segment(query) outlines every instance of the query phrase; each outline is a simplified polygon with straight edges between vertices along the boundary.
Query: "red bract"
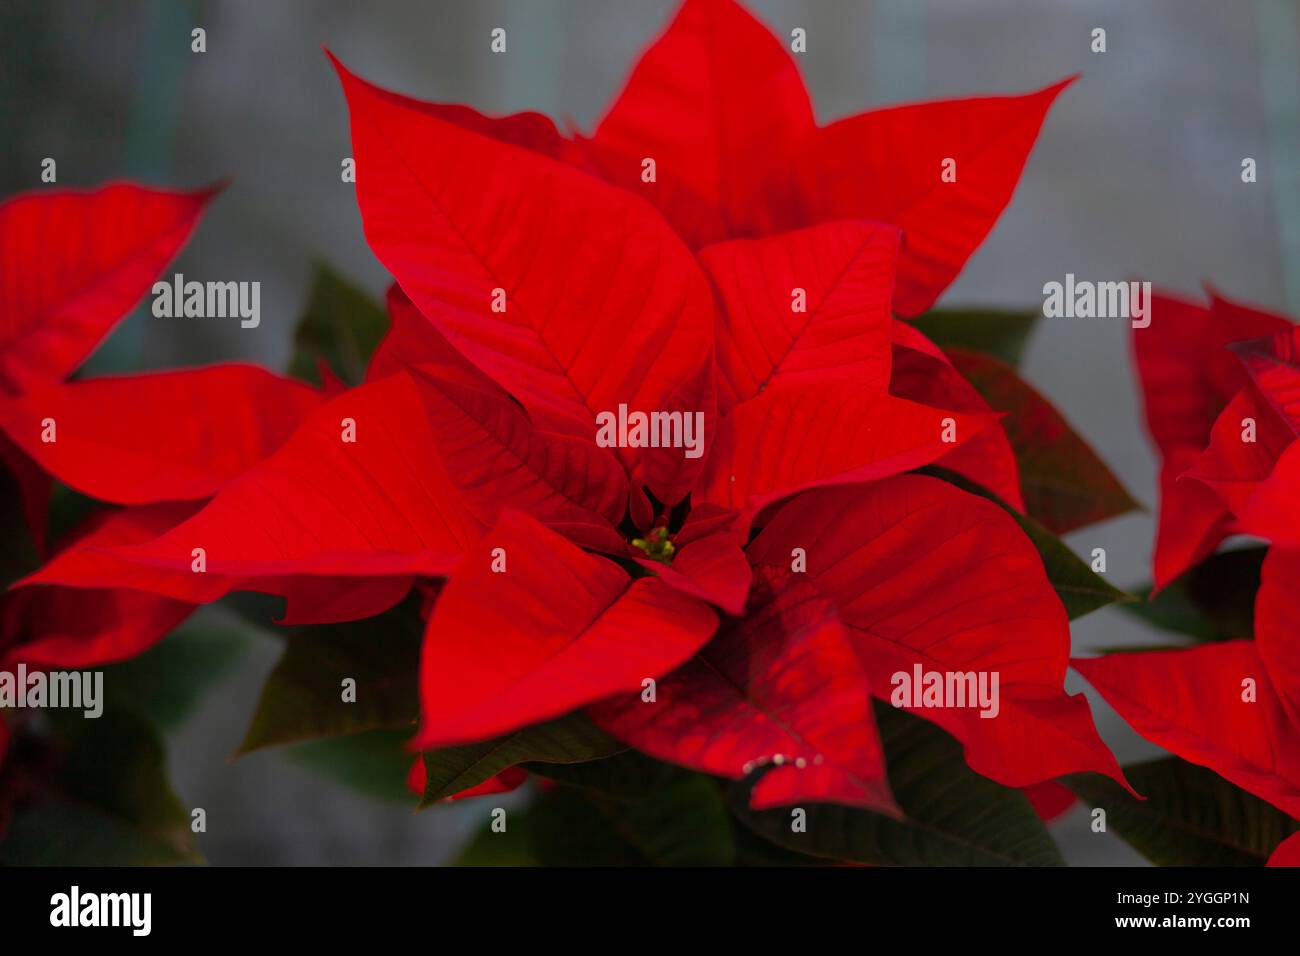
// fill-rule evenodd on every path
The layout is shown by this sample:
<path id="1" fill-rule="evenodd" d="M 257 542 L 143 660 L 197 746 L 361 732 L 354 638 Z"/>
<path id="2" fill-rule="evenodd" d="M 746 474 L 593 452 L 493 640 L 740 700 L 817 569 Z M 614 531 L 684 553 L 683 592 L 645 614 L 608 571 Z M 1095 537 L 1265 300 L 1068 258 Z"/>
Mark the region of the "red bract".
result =
<path id="1" fill-rule="evenodd" d="M 105 377 L 39 388 L 12 399 L 0 399 L 0 429 L 44 470 L 86 495 L 117 504 L 145 504 L 159 501 L 204 499 L 280 446 L 308 413 L 322 403 L 321 394 L 308 386 L 252 366 L 228 365 L 192 370 Z"/>
<path id="2" fill-rule="evenodd" d="M 666 673 L 692 656 L 713 635 L 718 619 L 705 603 L 684 594 L 652 576 L 633 579 L 615 563 L 582 551 L 521 513 L 508 512 L 453 573 L 430 618 L 422 661 L 422 725 L 415 744 L 430 748 L 485 739 L 565 713 L 619 691 L 639 692 L 644 677 Z M 490 633 L 490 647 L 480 639 Z"/>
<path id="3" fill-rule="evenodd" d="M 911 400 L 970 413 L 992 414 L 991 407 L 975 388 L 953 365 L 951 358 L 915 328 L 901 321 L 895 321 L 892 326 L 894 335 L 892 389 L 894 394 Z M 972 439 L 942 458 L 943 466 L 985 487 L 1017 510 L 1024 509 L 1016 456 L 1005 431 L 997 426 L 983 430 Z"/>
<path id="4" fill-rule="evenodd" d="M 145 589 L 129 589 L 116 580 L 107 588 L 22 587 L 0 601 L 0 661 L 7 665 L 20 660 L 30 665 L 73 668 L 91 666 L 132 657 L 162 638 L 194 610 L 194 603 L 158 595 Z M 71 541 L 57 549 L 54 566 L 90 549 L 109 548 L 150 540 L 194 512 L 196 503 L 154 505 L 96 512 L 73 533 Z"/>
<path id="5" fill-rule="evenodd" d="M 1300 818 L 1300 731 L 1289 721 L 1253 641 L 1231 641 L 1188 649 L 1112 655 L 1098 659 L 1074 660 L 1073 664 L 1139 734 L 1183 758 L 1208 767 L 1244 789 L 1268 801 L 1293 816 Z M 1255 699 L 1245 699 L 1247 679 L 1255 684 Z"/>
<path id="6" fill-rule="evenodd" d="M 1300 832 L 1292 835 L 1277 846 L 1267 862 L 1267 866 L 1274 867 L 1300 867 Z"/>
<path id="7" fill-rule="evenodd" d="M 116 183 L 92 192 L 58 191 L 25 194 L 0 204 L 0 393 L 19 394 L 40 383 L 59 381 L 76 369 L 114 325 L 140 300 L 159 272 L 185 242 L 215 190 L 178 193 Z"/>
<path id="8" fill-rule="evenodd" d="M 688 0 L 661 39 L 648 49 L 591 139 L 583 142 L 593 166 L 605 177 L 650 199 L 693 248 L 723 239 L 770 234 L 830 220 L 866 219 L 900 226 L 905 238 L 893 298 L 894 310 L 909 316 L 925 311 L 953 280 L 1007 204 L 1048 108 L 1068 80 L 1027 96 L 964 99 L 874 110 L 818 127 L 793 57 L 776 37 L 732 0 Z M 654 159 L 657 182 L 648 190 L 643 180 L 644 160 Z M 948 159 L 955 163 L 956 181 L 942 182 L 939 173 Z"/>
<path id="9" fill-rule="evenodd" d="M 339 618 L 379 612 L 401 598 L 412 577 L 448 577 L 429 612 L 420 673 L 421 720 L 414 746 L 429 748 L 481 741 L 584 708 L 613 734 L 654 756 L 728 778 L 770 768 L 752 794 L 756 806 L 820 799 L 895 813 L 871 708 L 900 671 L 995 672 L 1002 683 L 997 711 L 907 705 L 959 738 L 976 770 L 1017 787 L 1088 769 L 1124 779 L 1096 732 L 1085 701 L 1062 690 L 1070 640 L 1065 614 L 1034 547 L 1003 508 L 936 479 L 900 474 L 951 456 L 997 430 L 996 416 L 957 385 L 892 395 L 896 312 L 921 312 L 952 279 L 1004 207 L 1057 86 L 1027 97 L 971 100 L 879 111 L 818 129 L 792 60 L 760 25 L 730 1 L 689 0 L 591 139 L 567 139 L 536 113 L 497 119 L 384 91 L 337 65 L 351 114 L 358 199 L 369 244 L 400 285 L 389 294 L 392 327 L 361 384 L 315 407 L 278 450 L 225 483 L 199 512 L 147 543 L 72 551 L 32 580 L 145 589 L 194 603 L 246 586 L 290 596 L 290 615 L 329 587 Z M 677 442 L 595 441 L 603 416 L 677 414 Z M 1014 462 L 1004 436 L 963 461 L 969 472 L 1019 506 Z M 908 327 L 907 349 L 938 350 Z M 947 158 L 957 160 L 957 182 L 940 179 Z"/>
<path id="10" fill-rule="evenodd" d="M 231 365 L 184 371 L 110 377 L 60 384 L 138 301 L 188 237 L 215 190 L 169 192 L 122 183 L 91 191 L 54 191 L 25 194 L 0 205 L 0 313 L 0 456 L 17 480 L 36 544 L 43 549 L 51 477 L 101 501 L 140 507 L 94 512 L 58 549 L 52 562 L 26 587 L 0 596 L 0 659 L 49 666 L 85 667 L 135 655 L 162 637 L 213 591 L 192 587 L 161 597 L 151 581 L 141 587 L 127 579 L 138 567 L 104 560 L 103 551 L 151 540 L 197 511 L 198 503 L 275 450 L 323 399 L 314 389 L 254 367 Z M 67 570 L 80 590 L 48 586 Z"/>
<path id="11" fill-rule="evenodd" d="M 767 388 L 786 384 L 843 382 L 886 390 L 890 380 L 890 299 L 899 244 L 899 231 L 874 223 L 849 221 L 832 223 L 765 239 L 724 242 L 701 250 L 700 259 L 719 292 L 726 317 L 716 327 L 720 408 L 725 412 Z M 808 298 L 806 313 L 792 312 L 790 298 L 794 289 L 801 289 Z"/>
<path id="12" fill-rule="evenodd" d="M 1290 442 L 1285 428 L 1272 415 L 1262 414 L 1256 419 L 1260 437 L 1254 448 L 1245 448 L 1241 440 L 1242 416 L 1254 393 L 1243 396 L 1216 429 L 1216 419 L 1251 380 L 1229 344 L 1288 331 L 1291 325 L 1285 318 L 1242 306 L 1212 293 L 1209 309 L 1162 295 L 1153 296 L 1150 327 L 1133 329 L 1132 341 L 1144 402 L 1148 429 L 1162 457 L 1159 482 L 1160 503 L 1154 563 L 1154 583 L 1160 589 L 1211 552 L 1238 527 L 1221 494 L 1233 498 L 1237 493 L 1231 485 L 1265 478 L 1277 453 Z M 1218 439 L 1205 458 L 1212 438 Z M 1208 479 L 1197 481 L 1188 473 Z"/>
<path id="13" fill-rule="evenodd" d="M 75 370 L 110 330 L 137 303 L 162 266 L 173 257 L 186 240 L 214 191 L 176 193 L 119 183 L 93 191 L 63 190 L 26 193 L 0 203 L 0 396 L 13 396 L 44 383 L 58 382 Z M 45 549 L 46 504 L 50 489 L 49 478 L 4 436 L 0 434 L 0 461 L 14 478 L 22 499 L 25 515 L 38 549 Z"/>
<path id="14" fill-rule="evenodd" d="M 1074 665 L 1139 733 L 1181 757 L 1206 767 L 1300 819 L 1300 621 L 1293 598 L 1300 583 L 1300 476 L 1293 416 L 1300 377 L 1294 363 L 1294 330 L 1284 317 L 1234 304 L 1213 293 L 1209 309 L 1157 296 L 1149 328 L 1135 330 L 1133 339 L 1151 434 L 1163 456 L 1159 528 L 1153 574 L 1161 586 L 1213 551 L 1230 534 L 1246 532 L 1270 539 L 1254 607 L 1254 638 L 1192 648 L 1073 661 Z"/>
<path id="15" fill-rule="evenodd" d="M 1293 432 L 1300 433 L 1300 330 L 1291 327 L 1270 337 L 1239 343 L 1232 347 L 1264 395 Z"/>

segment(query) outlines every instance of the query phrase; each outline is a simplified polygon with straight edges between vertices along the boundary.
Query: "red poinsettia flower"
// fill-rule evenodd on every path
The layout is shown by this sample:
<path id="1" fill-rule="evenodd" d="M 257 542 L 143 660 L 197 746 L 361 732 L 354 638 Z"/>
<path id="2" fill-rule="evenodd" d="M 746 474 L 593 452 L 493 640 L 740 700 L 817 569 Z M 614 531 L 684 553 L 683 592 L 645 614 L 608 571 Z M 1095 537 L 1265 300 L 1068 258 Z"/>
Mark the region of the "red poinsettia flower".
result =
<path id="1" fill-rule="evenodd" d="M 27 193 L 0 204 L 0 315 L 0 454 L 21 491 L 34 539 L 43 550 L 51 476 L 93 499 L 124 508 L 95 511 L 56 548 L 55 564 L 80 551 L 148 541 L 190 515 L 225 483 L 273 451 L 323 398 L 310 387 L 253 367 L 229 365 L 186 371 L 107 377 L 63 383 L 136 303 L 187 239 L 216 189 L 174 193 L 120 182 L 91 191 L 61 190 Z M 0 662 L 79 667 L 130 657 L 164 637 L 194 606 L 113 581 L 101 589 L 23 588 L 0 596 Z"/>
<path id="2" fill-rule="evenodd" d="M 447 577 L 429 612 L 420 677 L 420 749 L 482 740 L 583 708 L 613 735 L 654 756 L 729 778 L 770 766 L 752 795 L 756 806 L 822 799 L 895 813 L 870 706 L 900 672 L 996 672 L 1002 689 L 997 711 L 907 705 L 959 738 L 974 769 L 1016 787 L 1087 769 L 1124 779 L 1096 732 L 1085 700 L 1062 690 L 1069 649 L 1068 621 L 1034 547 L 1003 508 L 935 478 L 902 474 L 935 461 L 965 466 L 1016 506 L 1021 503 L 1007 439 L 980 458 L 951 461 L 998 425 L 942 352 L 891 314 L 923 311 L 955 275 L 1006 203 L 1056 87 L 1025 97 L 977 99 L 882 111 L 817 128 L 792 60 L 761 26 L 730 1 L 690 0 L 592 137 L 566 138 L 535 113 L 497 119 L 380 90 L 338 66 L 351 113 L 359 202 L 369 244 L 399 282 L 388 298 L 393 328 L 371 361 L 366 383 L 314 407 L 278 451 L 227 481 L 197 513 L 149 541 L 121 544 L 88 540 L 67 549 L 27 583 L 144 590 L 194 604 L 246 587 L 289 597 L 288 620 L 344 620 L 379 613 L 399 601 L 416 578 Z M 893 375 L 900 351 L 913 366 L 910 398 Z M 957 181 L 944 181 L 945 160 L 956 158 Z"/>
<path id="3" fill-rule="evenodd" d="M 175 193 L 118 183 L 90 192 L 66 190 L 26 193 L 0 203 L 0 364 L 0 396 L 15 396 L 41 384 L 60 381 L 79 366 L 117 322 L 137 303 L 159 270 L 184 243 L 213 192 Z M 14 478 L 38 549 L 44 547 L 46 502 L 49 491 L 49 478 L 0 435 L 0 461 Z"/>
<path id="4" fill-rule="evenodd" d="M 1211 291 L 1209 308 L 1164 295 L 1153 295 L 1150 327 L 1132 330 L 1132 342 L 1149 432 L 1162 458 L 1159 481 L 1160 501 L 1153 573 L 1158 590 L 1212 552 L 1227 537 L 1241 530 L 1235 515 L 1295 435 L 1268 399 L 1262 398 L 1246 367 L 1228 345 L 1288 332 L 1292 324 L 1283 317 L 1239 305 Z M 1256 424 L 1251 441 L 1242 441 L 1242 420 L 1249 417 Z"/>
<path id="5" fill-rule="evenodd" d="M 747 266 L 748 284 L 719 281 L 719 290 L 733 299 L 780 287 L 797 261 L 785 241 L 729 244 L 838 220 L 865 220 L 899 226 L 902 243 L 890 305 L 897 314 L 914 317 L 929 308 L 960 271 L 1008 203 L 1048 109 L 1069 79 L 1030 94 L 940 101 L 864 112 L 819 127 L 792 53 L 766 28 L 733 0 L 687 0 L 662 37 L 647 50 L 593 135 L 564 137 L 549 118 L 533 112 L 491 118 L 459 104 L 428 103 L 384 94 L 392 100 L 478 133 L 583 169 L 648 201 L 715 274 Z M 915 329 L 901 328 L 894 352 L 894 392 L 902 397 L 963 411 L 990 412 L 989 405 L 942 353 Z M 978 482 L 1021 511 L 1024 507 L 1013 450 L 1001 428 L 988 428 L 942 461 L 944 466 Z M 754 358 L 753 352 L 780 348 L 770 321 L 756 334 L 733 342 L 734 360 L 719 349 L 718 399 L 723 412 L 735 401 L 732 379 Z M 1027 415 L 1055 414 L 1030 390 L 1020 397 Z M 846 363 L 834 373 L 853 381 L 860 371 Z M 420 292 L 394 269 L 405 289 L 424 307 Z M 837 342 L 830 337 L 820 347 L 831 350 Z M 1053 527 L 1062 532 L 1084 522 Z"/>
<path id="6" fill-rule="evenodd" d="M 213 191 L 174 193 L 121 183 L 91 192 L 61 190 L 20 195 L 0 203 L 0 402 L 69 375 L 141 297 L 150 281 L 186 240 Z M 126 603 L 168 629 L 177 621 L 158 611 L 158 599 L 151 595 L 106 601 L 86 591 L 55 607 L 56 630 L 65 636 L 73 620 L 79 636 L 92 645 L 115 632 Z M 9 474 L 38 552 L 45 549 L 50 478 L 7 435 L 0 431 L 0 467 Z M 22 633 L 34 631 L 29 597 L 0 596 L 0 661 Z M 0 713 L 0 763 L 6 752 L 11 731 Z"/>
<path id="7" fill-rule="evenodd" d="M 1300 367 L 1295 360 L 1300 333 L 1283 317 L 1233 304 L 1213 292 L 1208 310 L 1170 298 L 1155 298 L 1151 327 L 1134 331 L 1134 341 L 1151 433 L 1164 458 L 1161 475 L 1161 505 L 1154 571 L 1160 585 L 1212 552 L 1229 534 L 1247 532 L 1270 540 L 1255 601 L 1254 639 L 1077 661 L 1073 664 L 1140 734 L 1189 761 L 1206 766 L 1300 820 L 1300 616 L 1293 599 L 1300 582 L 1300 469 L 1296 399 L 1300 394 Z"/>
<path id="8" fill-rule="evenodd" d="M 27 393 L 38 392 L 70 375 L 142 296 L 159 271 L 186 241 L 214 190 L 180 193 L 117 183 L 92 191 L 62 190 L 26 193 L 0 203 L 0 382 L 0 409 L 8 410 Z M 44 550 L 50 477 L 29 454 L 32 444 L 46 445 L 56 436 L 49 423 L 57 428 L 58 410 L 50 407 L 23 425 L 16 437 L 0 431 L 0 458 L 18 490 L 37 549 Z M 122 607 L 115 598 L 107 601 L 81 593 L 54 606 L 54 632 L 66 635 L 70 624 L 92 644 L 115 630 Z M 0 598 L 0 659 L 22 631 L 32 630 L 31 595 Z M 140 595 L 152 613 L 156 597 Z M 87 625 L 98 633 L 86 636 Z M 107 622 L 99 631 L 95 620 Z"/>

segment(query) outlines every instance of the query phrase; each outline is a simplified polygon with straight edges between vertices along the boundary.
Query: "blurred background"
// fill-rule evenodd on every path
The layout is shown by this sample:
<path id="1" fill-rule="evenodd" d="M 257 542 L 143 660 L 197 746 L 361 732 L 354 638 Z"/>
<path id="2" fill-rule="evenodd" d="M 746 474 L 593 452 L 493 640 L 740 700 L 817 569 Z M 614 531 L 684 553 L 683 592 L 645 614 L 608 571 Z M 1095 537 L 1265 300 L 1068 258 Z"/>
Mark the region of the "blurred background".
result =
<path id="1" fill-rule="evenodd" d="M 6 0 L 0 7 L 0 196 L 40 186 L 41 160 L 55 158 L 60 187 L 126 177 L 181 187 L 232 179 L 172 269 L 190 278 L 261 281 L 262 323 L 253 331 L 232 322 L 159 321 L 139 310 L 94 356 L 89 371 L 105 372 L 244 359 L 283 369 L 317 259 L 379 296 L 389 280 L 365 243 L 352 186 L 339 181 L 340 160 L 351 153 L 345 103 L 321 44 L 378 84 L 426 99 L 464 102 L 488 113 L 535 109 L 591 130 L 644 46 L 657 35 L 675 10 L 674 0 L 222 0 Z M 1039 308 L 1043 283 L 1071 273 L 1090 279 L 1142 278 L 1193 296 L 1207 280 L 1230 296 L 1300 318 L 1300 14 L 1296 0 L 750 0 L 750 7 L 782 36 L 798 25 L 808 31 L 808 53 L 799 59 L 821 123 L 874 106 L 922 99 L 1034 90 L 1076 71 L 1084 75 L 1052 109 L 1009 210 L 939 304 Z M 206 808 L 209 828 L 198 843 L 212 864 L 419 864 L 446 861 L 487 812 L 481 800 L 412 815 L 409 803 L 347 791 L 318 775 L 300 753 L 264 752 L 229 762 L 281 646 L 273 636 L 252 634 L 196 710 L 168 733 L 173 782 L 185 806 Z M 1140 501 L 1154 507 L 1154 461 L 1141 424 L 1123 322 L 1040 320 L 1022 370 L 1066 415 Z M 1130 515 L 1069 536 L 1078 553 L 1104 546 L 1113 583 L 1131 588 L 1148 581 L 1153 524 L 1151 513 Z M 1053 827 L 1069 862 L 1077 864 L 1141 864 L 1140 858 L 1116 838 L 1089 833 L 1087 813 L 1078 807 Z M 1102 609 L 1074 624 L 1075 654 L 1107 646 L 1171 642 L 1117 609 Z M 1103 734 L 1123 763 L 1157 754 L 1089 691 Z M 508 30 L 508 54 L 489 53 L 489 30 Z M 207 609 L 204 625 L 238 627 L 225 610 Z M 190 52 L 190 30 L 206 29 L 207 53 Z M 1090 53 L 1091 30 L 1107 31 L 1107 53 Z M 1258 163 L 1257 183 L 1240 181 L 1245 156 Z M 1068 689 L 1085 687 L 1072 672 Z"/>

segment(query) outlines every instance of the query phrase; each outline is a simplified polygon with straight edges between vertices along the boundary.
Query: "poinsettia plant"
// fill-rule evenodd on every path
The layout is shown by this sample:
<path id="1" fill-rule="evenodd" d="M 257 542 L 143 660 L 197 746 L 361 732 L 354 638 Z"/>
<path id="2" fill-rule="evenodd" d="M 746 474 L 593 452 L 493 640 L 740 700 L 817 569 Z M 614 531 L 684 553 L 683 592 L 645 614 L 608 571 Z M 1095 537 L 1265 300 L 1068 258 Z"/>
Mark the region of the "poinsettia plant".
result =
<path id="1" fill-rule="evenodd" d="M 1032 315 L 931 309 L 1006 207 L 1048 109 L 1069 80 L 1033 92 L 894 107 L 818 125 L 793 57 L 770 31 L 731 0 L 687 0 L 589 137 L 532 112 L 500 117 L 382 90 L 333 59 L 350 110 L 357 197 L 369 246 L 395 279 L 382 309 L 327 270 L 318 277 L 289 376 L 240 364 L 64 381 L 108 330 L 144 294 L 214 197 L 126 186 L 22 195 L 1 206 L 0 445 L 33 552 L 14 566 L 0 612 L 2 666 L 126 669 L 190 639 L 167 636 L 199 606 L 253 591 L 283 600 L 274 625 L 289 633 L 240 750 L 337 737 L 389 762 L 359 765 L 405 783 L 422 806 L 528 788 L 509 828 L 490 799 L 465 862 L 1054 864 L 1062 861 L 1044 821 L 1084 798 L 1123 810 L 1143 790 L 1098 736 L 1086 699 L 1064 691 L 1072 618 L 1128 597 L 1095 573 L 1056 536 L 1129 511 L 1136 504 L 1065 418 L 1014 369 Z M 1274 491 L 1260 457 L 1174 419 L 1206 396 L 1161 388 L 1173 458 L 1200 451 L 1195 531 L 1163 501 L 1157 583 L 1166 585 L 1236 527 L 1283 543 Z M 74 756 L 103 744 L 82 728 L 40 742 L 41 729 L 8 715 L 24 736 L 0 769 L 15 820 L 0 859 L 24 860 L 50 800 L 91 800 L 100 781 Z M 1293 781 L 1285 767 L 1213 763 L 1178 730 L 1150 731 L 1103 670 L 1137 656 L 1079 663 L 1096 688 L 1158 744 L 1269 800 L 1257 777 Z M 1275 406 L 1262 447 L 1282 452 L 1292 343 L 1278 339 L 1242 350 L 1255 381 L 1223 414 Z M 1215 354 L 1143 356 L 1139 362 L 1208 389 L 1247 387 Z M 165 860 L 194 854 L 176 799 L 159 779 L 161 812 L 134 820 Z M 1270 689 L 1297 676 L 1283 646 L 1257 637 Z M 1187 348 L 1210 349 L 1211 337 L 1187 328 Z M 1286 576 L 1285 558 L 1270 559 L 1266 578 Z"/>
<path id="2" fill-rule="evenodd" d="M 1140 611 L 1157 624 L 1195 636 L 1195 645 L 1075 661 L 1075 666 L 1139 733 L 1183 760 L 1158 761 L 1131 774 L 1140 787 L 1144 776 L 1155 790 L 1156 828 L 1133 823 L 1133 807 L 1119 801 L 1140 847 L 1160 861 L 1218 863 L 1267 858 L 1271 866 L 1300 864 L 1300 689 L 1297 650 L 1298 613 L 1293 600 L 1300 576 L 1297 496 L 1300 490 L 1295 438 L 1300 431 L 1300 334 L 1288 318 L 1233 302 L 1210 289 L 1208 307 L 1167 295 L 1154 298 L 1150 328 L 1133 330 L 1133 345 L 1149 431 L 1161 457 L 1159 514 L 1153 561 L 1153 601 Z M 1237 547 L 1216 553 L 1224 541 L 1239 534 L 1265 539 L 1266 547 Z M 1196 838 L 1170 840 L 1193 819 L 1208 821 Z"/>

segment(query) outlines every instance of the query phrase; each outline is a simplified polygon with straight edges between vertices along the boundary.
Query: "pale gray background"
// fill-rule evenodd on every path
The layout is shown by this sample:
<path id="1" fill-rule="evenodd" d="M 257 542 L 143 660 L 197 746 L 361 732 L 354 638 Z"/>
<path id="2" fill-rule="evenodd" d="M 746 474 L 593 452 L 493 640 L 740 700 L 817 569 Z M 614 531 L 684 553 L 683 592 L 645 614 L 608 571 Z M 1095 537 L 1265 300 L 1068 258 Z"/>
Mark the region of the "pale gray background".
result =
<path id="1" fill-rule="evenodd" d="M 263 321 L 255 332 L 231 322 L 156 324 L 138 316 L 95 358 L 95 369 L 152 367 L 240 358 L 282 367 L 314 259 L 322 258 L 378 295 L 387 277 L 365 244 L 351 186 L 339 182 L 339 160 L 350 153 L 346 109 L 322 42 L 369 79 L 416 96 L 468 103 L 488 112 L 535 109 L 590 127 L 618 89 L 638 50 L 661 29 L 675 5 L 667 0 L 524 0 L 366 3 L 250 0 L 215 2 L 5 0 L 0 15 L 0 194 L 37 186 L 41 158 L 57 158 L 61 184 L 92 184 L 122 175 L 185 186 L 234 177 L 175 266 L 191 277 L 261 280 Z M 1037 307 L 1043 282 L 1071 273 L 1096 280 L 1139 276 L 1190 294 L 1207 278 L 1230 295 L 1300 315 L 1300 135 L 1295 0 L 928 0 L 754 0 L 752 7 L 784 36 L 797 25 L 809 32 L 809 51 L 800 61 L 822 122 L 871 106 L 924 98 L 1033 90 L 1079 70 L 1085 75 L 1052 110 L 1010 209 L 941 303 Z M 188 805 L 207 807 L 210 827 L 200 844 L 213 863 L 418 863 L 444 860 L 460 834 L 488 811 L 481 802 L 422 814 L 347 794 L 271 753 L 227 764 L 278 647 L 265 638 L 170 742 L 177 788 Z M 1153 505 L 1154 462 L 1138 421 L 1125 329 L 1118 322 L 1044 321 L 1027 351 L 1026 376 L 1053 399 L 1142 501 Z M 1138 514 L 1081 532 L 1069 539 L 1080 552 L 1107 547 L 1112 580 L 1124 587 L 1147 580 L 1152 517 Z M 1055 829 L 1072 863 L 1138 863 L 1118 840 L 1089 834 L 1086 815 L 1077 809 Z M 1159 639 L 1118 612 L 1107 609 L 1075 625 L 1076 651 Z M 1155 753 L 1092 697 L 1106 737 L 1124 761 Z M 509 30 L 509 54 L 491 56 L 486 37 L 494 25 Z M 189 53 L 191 27 L 207 28 L 208 53 Z M 1243 156 L 1259 160 L 1259 183 L 1239 181 Z M 1107 28 L 1109 52 L 1089 53 L 1090 30 Z"/>

